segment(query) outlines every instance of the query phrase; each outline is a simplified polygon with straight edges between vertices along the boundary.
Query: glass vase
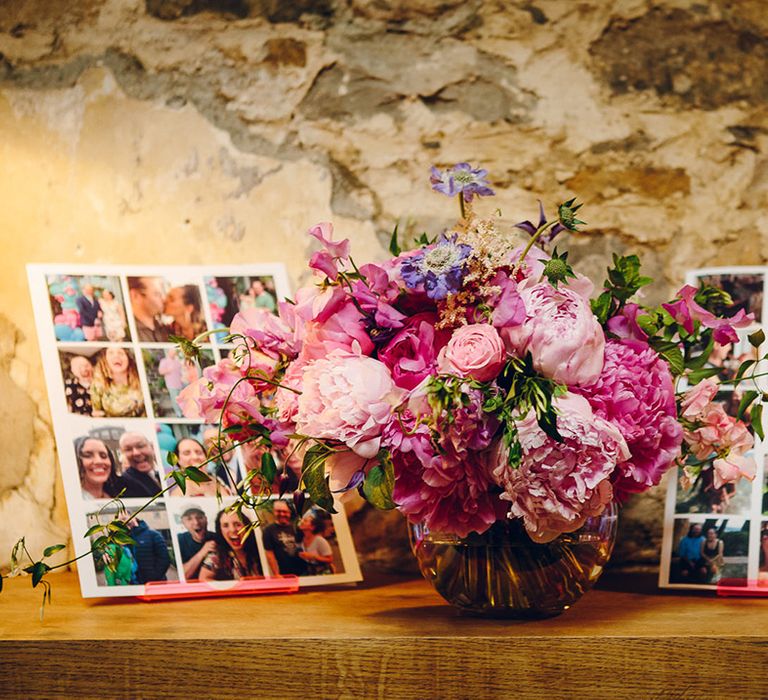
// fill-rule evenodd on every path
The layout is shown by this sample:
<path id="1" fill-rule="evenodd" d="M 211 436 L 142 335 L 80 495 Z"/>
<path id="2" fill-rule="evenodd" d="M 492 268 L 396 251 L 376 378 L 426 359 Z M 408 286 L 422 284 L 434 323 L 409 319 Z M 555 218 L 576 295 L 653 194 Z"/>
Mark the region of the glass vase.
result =
<path id="1" fill-rule="evenodd" d="M 481 535 L 474 533 L 465 538 L 429 530 L 424 524 L 410 525 L 411 545 L 423 575 L 446 601 L 468 613 L 489 617 L 522 618 L 543 618 L 558 615 L 575 603 L 598 579 L 612 552 L 617 528 L 617 507 L 613 503 L 599 516 L 589 518 L 579 530 L 561 535 L 549 543 L 539 544 L 531 540 L 520 520 L 499 521 Z"/>

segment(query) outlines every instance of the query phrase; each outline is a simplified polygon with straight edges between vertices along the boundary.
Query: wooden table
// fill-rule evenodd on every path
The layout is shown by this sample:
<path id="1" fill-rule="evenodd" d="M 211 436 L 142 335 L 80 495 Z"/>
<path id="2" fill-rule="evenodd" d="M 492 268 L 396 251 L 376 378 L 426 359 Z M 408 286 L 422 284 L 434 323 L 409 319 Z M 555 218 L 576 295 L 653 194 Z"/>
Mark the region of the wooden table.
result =
<path id="1" fill-rule="evenodd" d="M 559 618 L 532 622 L 484 620 L 458 615 L 421 580 L 385 580 L 357 587 L 258 597 L 145 603 L 133 601 L 82 601 L 74 574 L 54 577 L 53 605 L 38 622 L 39 593 L 30 589 L 28 579 L 7 581 L 0 598 L 0 697 L 253 698 L 511 698 L 727 698 L 731 700 L 768 697 L 768 599 L 716 599 L 709 595 L 659 592 L 631 577 L 609 580 Z"/>

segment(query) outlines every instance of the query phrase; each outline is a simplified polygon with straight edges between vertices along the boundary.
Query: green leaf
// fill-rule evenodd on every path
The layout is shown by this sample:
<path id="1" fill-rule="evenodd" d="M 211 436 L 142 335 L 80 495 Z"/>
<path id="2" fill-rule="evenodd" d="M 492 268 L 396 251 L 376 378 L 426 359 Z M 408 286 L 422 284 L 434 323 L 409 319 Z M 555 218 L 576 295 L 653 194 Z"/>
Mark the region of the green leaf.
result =
<path id="1" fill-rule="evenodd" d="M 175 453 L 171 451 L 167 453 L 167 460 L 168 464 L 172 467 L 177 465 L 178 463 L 178 457 Z"/>
<path id="2" fill-rule="evenodd" d="M 65 548 L 67 546 L 64 544 L 56 544 L 45 548 L 43 554 L 43 558 L 47 558 L 59 551 Z"/>
<path id="3" fill-rule="evenodd" d="M 190 466 L 183 470 L 183 475 L 187 478 L 195 483 L 202 483 L 211 481 L 211 478 L 208 474 L 198 467 L 194 466 Z"/>
<path id="4" fill-rule="evenodd" d="M 666 360 L 673 375 L 676 376 L 682 375 L 685 370 L 685 366 L 683 354 L 679 347 L 675 345 L 672 347 L 668 347 L 658 353 Z"/>
<path id="5" fill-rule="evenodd" d="M 703 368 L 709 358 L 714 347 L 714 339 L 711 333 L 707 344 L 700 354 L 694 357 L 688 359 L 685 366 L 689 369 L 697 370 Z"/>
<path id="6" fill-rule="evenodd" d="M 692 371 L 687 376 L 688 380 L 691 385 L 697 384 L 704 379 L 715 376 L 721 371 L 722 368 L 714 367 L 712 368 L 705 368 Z"/>
<path id="7" fill-rule="evenodd" d="M 394 468 L 391 460 L 388 456 L 380 460 L 380 462 L 371 468 L 363 483 L 363 493 L 366 499 L 375 507 L 382 510 L 390 510 L 396 508 L 396 504 L 393 500 L 392 496 L 394 485 Z"/>
<path id="8" fill-rule="evenodd" d="M 748 335 L 748 341 L 753 347 L 758 348 L 762 345 L 765 340 L 765 332 L 761 329 L 759 329 L 754 332 Z"/>
<path id="9" fill-rule="evenodd" d="M 184 477 L 181 472 L 175 470 L 171 472 L 171 475 L 174 480 L 183 494 L 187 493 L 186 492 L 186 481 Z"/>
<path id="10" fill-rule="evenodd" d="M 739 404 L 736 417 L 741 420 L 748 409 L 758 396 L 758 392 L 753 390 L 744 392 Z"/>
<path id="11" fill-rule="evenodd" d="M 277 474 L 277 466 L 273 456 L 270 452 L 266 452 L 262 455 L 261 464 L 261 474 L 267 484 L 272 484 Z"/>
<path id="12" fill-rule="evenodd" d="M 399 222 L 394 228 L 390 240 L 389 247 L 389 251 L 392 256 L 396 257 L 400 255 L 401 251 L 398 241 L 398 230 Z"/>
<path id="13" fill-rule="evenodd" d="M 307 451 L 303 460 L 302 473 L 302 479 L 305 489 L 313 503 L 330 513 L 335 513 L 333 498 L 325 471 L 325 463 L 331 451 L 323 444 L 316 444 Z"/>
<path id="14" fill-rule="evenodd" d="M 126 545 L 131 545 L 135 544 L 135 540 L 131 536 L 126 533 L 118 532 L 113 535 L 111 539 L 115 542 L 119 544 Z"/>
<path id="15" fill-rule="evenodd" d="M 89 529 L 85 532 L 84 537 L 89 537 L 97 532 L 101 531 L 102 530 L 104 526 L 102 524 L 98 523 L 94 525 L 88 528 Z"/>
<path id="16" fill-rule="evenodd" d="M 734 379 L 737 381 L 742 379 L 748 369 L 752 366 L 756 364 L 756 360 L 745 360 L 739 367 Z"/>
<path id="17" fill-rule="evenodd" d="M 33 588 L 39 584 L 45 574 L 50 571 L 50 567 L 42 561 L 38 561 L 24 569 L 24 571 L 32 575 L 32 582 Z"/>
<path id="18" fill-rule="evenodd" d="M 759 436 L 761 440 L 765 439 L 762 421 L 762 403 L 754 405 L 751 412 L 751 422 L 754 432 Z"/>

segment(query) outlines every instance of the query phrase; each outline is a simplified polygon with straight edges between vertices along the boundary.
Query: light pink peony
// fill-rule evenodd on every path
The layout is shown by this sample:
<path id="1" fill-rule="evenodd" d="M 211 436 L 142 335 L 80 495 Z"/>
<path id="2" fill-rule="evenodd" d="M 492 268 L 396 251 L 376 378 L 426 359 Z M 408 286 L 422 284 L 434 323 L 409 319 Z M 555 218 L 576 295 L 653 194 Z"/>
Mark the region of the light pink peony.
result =
<path id="1" fill-rule="evenodd" d="M 393 409 L 400 401 L 403 392 L 394 384 L 390 372 L 383 363 L 357 353 L 334 351 L 325 358 L 310 362 L 304 369 L 302 377 L 302 393 L 298 401 L 296 416 L 296 429 L 298 433 L 318 438 L 336 440 L 345 444 L 361 457 L 373 458 L 379 450 L 382 426 L 388 421 Z"/>
<path id="2" fill-rule="evenodd" d="M 558 442 L 547 436 L 538 425 L 533 411 L 517 424 L 518 435 L 523 455 L 520 465 L 515 468 L 509 466 L 502 449 L 498 450 L 498 461 L 493 473 L 497 483 L 505 490 L 500 498 L 512 502 L 508 517 L 521 517 L 532 540 L 543 543 L 553 540 L 560 534 L 578 529 L 588 517 L 599 515 L 612 498 L 610 479 L 615 467 L 629 457 L 629 451 L 623 437 L 613 424 L 594 415 L 586 398 L 569 393 L 554 402 L 558 412 L 557 427 L 564 441 Z"/>
<path id="3" fill-rule="evenodd" d="M 481 382 L 487 382 L 495 378 L 504 366 L 506 355 L 504 345 L 498 332 L 492 325 L 480 323 L 461 326 L 455 330 L 447 344 L 438 354 L 438 367 L 440 372 L 474 379 Z"/>
<path id="4" fill-rule="evenodd" d="M 305 332 L 300 359 L 305 362 L 322 358 L 336 350 L 350 351 L 355 343 L 359 346 L 363 354 L 368 355 L 373 352 L 374 346 L 365 328 L 362 317 L 352 302 L 347 302 L 337 308 L 335 312 L 326 318 L 309 322 L 305 325 Z"/>
<path id="5" fill-rule="evenodd" d="M 588 399 L 595 414 L 617 426 L 627 443 L 631 457 L 618 468 L 613 484 L 618 500 L 625 500 L 630 493 L 640 492 L 659 482 L 664 472 L 670 468 L 679 454 L 682 440 L 682 428 L 678 422 L 673 379 L 665 362 L 644 342 L 628 340 L 621 341 L 609 340 L 605 346 L 603 373 L 595 383 L 577 391 Z"/>
<path id="6" fill-rule="evenodd" d="M 526 309 L 526 318 L 521 326 L 501 329 L 501 334 L 510 352 L 519 356 L 531 352 L 535 369 L 558 382 L 571 386 L 583 386 L 593 383 L 600 375 L 603 365 L 603 353 L 605 342 L 603 331 L 591 310 L 588 299 L 572 289 L 562 285 L 556 289 L 548 282 L 542 282 L 528 288 L 519 287 Z"/>

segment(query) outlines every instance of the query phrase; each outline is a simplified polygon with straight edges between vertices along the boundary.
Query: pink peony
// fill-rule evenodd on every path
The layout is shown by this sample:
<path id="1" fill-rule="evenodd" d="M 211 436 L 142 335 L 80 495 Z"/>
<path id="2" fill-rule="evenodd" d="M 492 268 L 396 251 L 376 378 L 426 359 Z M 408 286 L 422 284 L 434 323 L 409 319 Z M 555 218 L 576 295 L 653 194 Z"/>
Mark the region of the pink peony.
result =
<path id="1" fill-rule="evenodd" d="M 394 415 L 384 429 L 384 443 L 390 447 L 395 471 L 395 485 L 393 497 L 399 509 L 413 523 L 424 522 L 432 530 L 453 533 L 464 538 L 471 532 L 483 533 L 504 513 L 500 498 L 490 492 L 493 486 L 486 453 L 480 452 L 469 453 L 459 460 L 447 455 L 439 455 L 431 440 L 431 432 L 427 425 L 417 421 L 413 414 L 406 412 L 401 415 Z"/>
<path id="2" fill-rule="evenodd" d="M 310 362 L 304 369 L 302 377 L 302 393 L 299 398 L 296 416 L 296 429 L 298 433 L 318 438 L 336 440 L 345 444 L 361 457 L 373 458 L 379 450 L 382 428 L 401 399 L 402 391 L 396 387 L 386 366 L 377 360 L 355 353 L 335 351 L 325 358 Z"/>
<path id="3" fill-rule="evenodd" d="M 379 350 L 378 357 L 391 371 L 395 384 L 400 387 L 409 390 L 413 389 L 425 378 L 436 373 L 436 364 L 437 354 L 447 340 L 448 332 L 435 331 L 434 326 L 438 317 L 430 313 L 421 313 L 408 319 L 405 326 L 393 336 L 386 346 Z"/>
<path id="4" fill-rule="evenodd" d="M 591 384 L 599 377 L 602 370 L 605 339 L 602 329 L 591 310 L 588 299 L 568 287 L 562 285 L 555 289 L 548 281 L 525 288 L 519 288 L 526 308 L 526 319 L 520 327 L 502 328 L 501 334 L 509 350 L 514 354 L 521 356 L 531 352 L 535 369 L 544 375 L 569 386 Z"/>
<path id="5" fill-rule="evenodd" d="M 479 323 L 461 326 L 454 331 L 448 343 L 438 354 L 438 365 L 440 372 L 474 379 L 481 382 L 488 382 L 495 378 L 504 366 L 506 355 L 504 345 L 498 332 L 492 325 Z"/>
<path id="6" fill-rule="evenodd" d="M 623 437 L 613 424 L 594 415 L 587 400 L 580 396 L 569 393 L 554 402 L 559 413 L 557 424 L 564 441 L 558 442 L 547 436 L 538 425 L 533 411 L 517 424 L 518 437 L 523 453 L 520 465 L 512 468 L 506 461 L 503 448 L 497 451 L 499 459 L 493 473 L 497 483 L 505 490 L 500 498 L 512 502 L 508 517 L 521 517 L 532 540 L 543 543 L 553 540 L 560 534 L 578 529 L 588 517 L 599 515 L 612 498 L 610 478 L 616 466 L 629 457 L 629 451 Z"/>
<path id="7" fill-rule="evenodd" d="M 679 454 L 682 440 L 682 428 L 678 422 L 673 380 L 667 365 L 645 342 L 628 340 L 622 341 L 609 340 L 605 346 L 603 373 L 595 383 L 578 391 L 588 399 L 595 414 L 615 424 L 626 441 L 631 457 L 620 466 L 613 484 L 618 499 L 623 500 L 631 493 L 643 491 L 659 482 L 664 472 L 672 465 Z"/>

